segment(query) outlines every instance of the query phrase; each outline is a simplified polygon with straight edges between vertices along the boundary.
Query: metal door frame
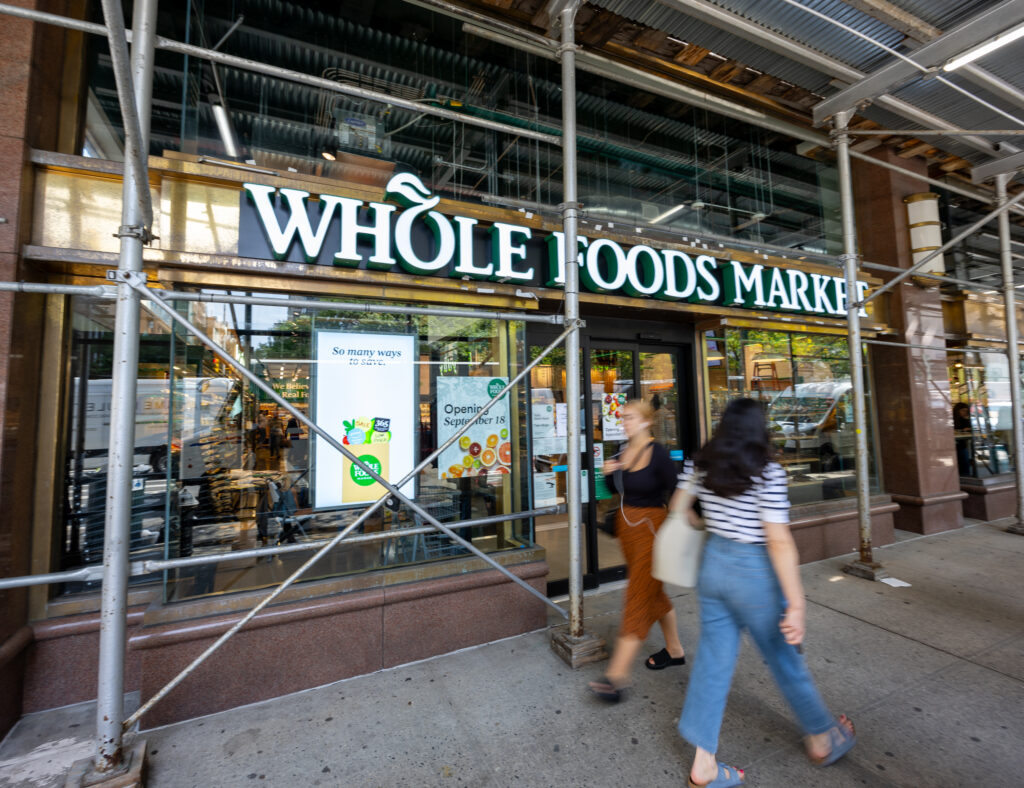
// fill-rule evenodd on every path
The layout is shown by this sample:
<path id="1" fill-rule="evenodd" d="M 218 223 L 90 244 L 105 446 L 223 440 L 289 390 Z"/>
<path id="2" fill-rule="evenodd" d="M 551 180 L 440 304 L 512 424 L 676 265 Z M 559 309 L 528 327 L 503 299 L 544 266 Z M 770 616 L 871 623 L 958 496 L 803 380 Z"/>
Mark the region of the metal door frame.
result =
<path id="1" fill-rule="evenodd" d="M 639 353 L 651 351 L 674 353 L 676 360 L 676 379 L 680 394 L 680 409 L 676 432 L 680 447 L 688 454 L 696 449 L 699 441 L 699 421 L 696 361 L 694 347 L 696 332 L 691 324 L 659 324 L 652 320 L 628 321 L 625 328 L 603 325 L 599 319 L 590 321 L 590 329 L 585 327 L 580 330 L 581 370 L 580 378 L 581 412 L 585 414 L 586 456 L 581 466 L 588 470 L 588 513 L 581 517 L 581 535 L 584 542 L 583 571 L 583 588 L 588 590 L 626 578 L 625 565 L 598 569 L 597 524 L 593 459 L 593 437 L 590 408 L 590 393 L 591 353 L 592 349 L 627 350 L 633 353 L 634 371 L 639 370 Z M 547 326 L 531 325 L 527 327 L 526 348 L 545 346 L 554 336 Z M 568 592 L 569 577 L 547 582 L 547 595 L 560 596 Z M 643 330 L 656 328 L 670 328 L 657 336 Z M 638 390 L 634 373 L 633 393 Z M 527 391 L 528 399 L 532 394 L 532 383 Z"/>

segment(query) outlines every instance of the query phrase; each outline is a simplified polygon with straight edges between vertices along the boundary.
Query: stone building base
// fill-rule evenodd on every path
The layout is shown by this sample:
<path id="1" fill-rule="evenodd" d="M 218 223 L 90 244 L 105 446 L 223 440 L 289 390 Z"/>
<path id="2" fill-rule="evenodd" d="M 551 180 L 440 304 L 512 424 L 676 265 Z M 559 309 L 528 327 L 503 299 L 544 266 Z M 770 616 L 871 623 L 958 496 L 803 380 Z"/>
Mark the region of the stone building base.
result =
<path id="1" fill-rule="evenodd" d="M 1003 475 L 982 479 L 961 479 L 961 491 L 967 495 L 963 502 L 963 516 L 969 518 L 988 521 L 1016 516 L 1017 499 L 1015 477 L 1011 475 Z"/>
<path id="2" fill-rule="evenodd" d="M 288 589 L 281 604 L 272 605 L 241 630 L 141 719 L 143 729 L 204 715 L 542 628 L 548 624 L 545 605 L 494 570 L 479 570 L 479 559 L 456 559 L 465 563 L 465 572 L 384 586 L 381 573 L 366 574 L 355 581 L 370 587 L 324 594 L 324 589 L 356 580 L 348 577 L 313 582 Z M 157 692 L 268 592 L 264 590 L 130 610 L 125 691 L 141 690 L 142 703 Z M 35 642 L 29 647 L 23 710 L 35 711 L 93 699 L 96 695 L 96 666 L 99 633 L 98 614 L 93 613 L 35 624 Z M 543 593 L 549 568 L 542 559 L 508 567 L 512 572 Z M 392 576 L 403 571 L 418 574 L 441 571 L 436 564 L 390 571 Z M 542 556 L 543 551 L 529 550 L 531 558 Z"/>

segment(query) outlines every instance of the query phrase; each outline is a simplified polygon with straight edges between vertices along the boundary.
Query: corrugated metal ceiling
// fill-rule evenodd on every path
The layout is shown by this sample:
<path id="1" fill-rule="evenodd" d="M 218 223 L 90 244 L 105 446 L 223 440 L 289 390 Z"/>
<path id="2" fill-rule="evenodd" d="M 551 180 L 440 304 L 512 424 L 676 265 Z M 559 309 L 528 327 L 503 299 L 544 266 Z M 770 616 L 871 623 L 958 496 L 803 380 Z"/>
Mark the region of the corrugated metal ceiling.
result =
<path id="1" fill-rule="evenodd" d="M 667 32 L 672 36 L 688 43 L 694 43 L 724 57 L 737 60 L 753 68 L 822 95 L 832 92 L 829 87 L 830 77 L 809 67 L 784 58 L 773 52 L 686 14 L 674 10 L 658 3 L 645 0 L 596 0 L 592 3 L 634 21 Z"/>
<path id="2" fill-rule="evenodd" d="M 893 5 L 941 30 L 946 31 L 966 21 L 979 12 L 995 4 L 989 0 L 890 0 Z"/>
<path id="3" fill-rule="evenodd" d="M 636 0 L 588 0 L 593 4 L 700 46 L 823 96 L 836 92 L 825 69 L 812 68 L 700 20 L 700 12 L 684 2 Z M 884 49 L 782 0 L 706 0 L 719 7 L 790 40 L 869 74 L 896 58 Z M 1022 120 L 1019 124 L 934 80 L 919 78 L 894 91 L 894 95 L 964 129 L 995 129 L 1024 127 L 1024 107 L 1009 104 L 1005 99 L 990 94 L 959 74 L 948 79 Z M 903 32 L 839 0 L 802 0 L 802 5 L 838 21 L 884 45 L 908 55 L 913 53 Z M 892 4 L 945 32 L 973 16 L 998 4 L 998 0 L 897 0 Z M 977 64 L 1024 93 L 1024 40 L 987 57 Z M 888 128 L 911 129 L 915 124 L 890 111 L 872 105 L 861 113 Z M 946 137 L 936 146 L 977 163 L 991 158 L 968 144 Z"/>

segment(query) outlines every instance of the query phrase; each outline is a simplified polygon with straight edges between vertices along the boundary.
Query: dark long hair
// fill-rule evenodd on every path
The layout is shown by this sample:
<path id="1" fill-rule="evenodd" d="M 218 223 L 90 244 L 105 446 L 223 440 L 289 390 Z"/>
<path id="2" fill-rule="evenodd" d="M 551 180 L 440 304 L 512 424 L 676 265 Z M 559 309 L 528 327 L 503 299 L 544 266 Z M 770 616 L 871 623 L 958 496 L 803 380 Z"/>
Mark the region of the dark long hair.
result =
<path id="1" fill-rule="evenodd" d="M 717 495 L 731 498 L 742 494 L 753 485 L 753 479 L 761 474 L 765 466 L 771 459 L 773 451 L 761 404 L 753 399 L 743 398 L 730 401 L 711 439 L 697 454 L 695 460 L 696 468 L 704 473 L 703 486 Z"/>

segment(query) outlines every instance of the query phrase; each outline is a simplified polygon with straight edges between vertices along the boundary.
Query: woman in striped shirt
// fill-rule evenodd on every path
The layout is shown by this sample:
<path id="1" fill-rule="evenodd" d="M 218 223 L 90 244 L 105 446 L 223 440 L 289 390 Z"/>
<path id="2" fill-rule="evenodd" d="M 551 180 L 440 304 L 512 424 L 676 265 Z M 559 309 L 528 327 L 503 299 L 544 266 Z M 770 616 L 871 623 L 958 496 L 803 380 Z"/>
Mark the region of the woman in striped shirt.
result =
<path id="1" fill-rule="evenodd" d="M 844 715 L 836 719 L 829 714 L 811 677 L 799 647 L 805 634 L 805 603 L 798 565 L 797 549 L 789 529 L 789 507 L 785 470 L 772 459 L 772 447 L 760 403 L 747 398 L 730 401 L 711 441 L 685 467 L 672 505 L 688 509 L 693 501 L 685 489 L 692 483 L 709 533 L 697 585 L 701 623 L 701 633 L 679 725 L 680 734 L 697 749 L 688 780 L 690 788 L 727 788 L 743 784 L 743 771 L 716 761 L 719 732 L 743 630 L 748 630 L 803 729 L 808 757 L 817 765 L 829 765 L 847 753 L 856 741 L 852 724 Z"/>

